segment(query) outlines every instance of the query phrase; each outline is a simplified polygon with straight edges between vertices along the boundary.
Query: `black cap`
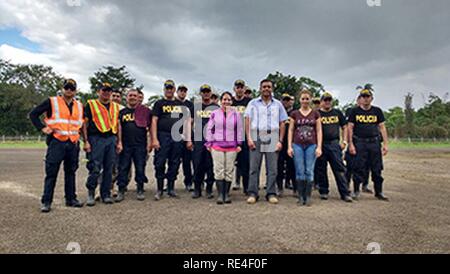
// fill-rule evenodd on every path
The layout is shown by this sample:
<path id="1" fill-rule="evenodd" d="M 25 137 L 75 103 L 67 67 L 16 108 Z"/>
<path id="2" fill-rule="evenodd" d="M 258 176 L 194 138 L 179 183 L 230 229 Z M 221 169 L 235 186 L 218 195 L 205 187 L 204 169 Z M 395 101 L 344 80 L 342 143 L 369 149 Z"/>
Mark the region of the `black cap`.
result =
<path id="1" fill-rule="evenodd" d="M 174 88 L 175 86 L 175 82 L 172 80 L 167 80 L 164 84 L 164 88 Z"/>
<path id="2" fill-rule="evenodd" d="M 67 79 L 64 81 L 63 88 L 65 89 L 69 89 L 76 90 L 77 88 L 77 84 L 75 80 L 71 79 Z"/>
<path id="3" fill-rule="evenodd" d="M 107 91 L 112 91 L 113 89 L 112 85 L 110 83 L 106 82 L 100 84 L 98 89 L 100 90 Z"/>
<path id="4" fill-rule="evenodd" d="M 320 101 L 321 100 L 322 101 L 326 99 L 333 99 L 333 97 L 331 93 L 327 92 L 325 92 L 321 97 Z"/>
<path id="5" fill-rule="evenodd" d="M 245 88 L 246 84 L 244 80 L 239 80 L 241 79 L 237 80 L 236 80 L 234 84 L 234 86 L 244 86 Z"/>
<path id="6" fill-rule="evenodd" d="M 210 85 L 206 84 L 202 85 L 200 88 L 200 92 L 208 91 L 212 91 L 212 89 Z"/>

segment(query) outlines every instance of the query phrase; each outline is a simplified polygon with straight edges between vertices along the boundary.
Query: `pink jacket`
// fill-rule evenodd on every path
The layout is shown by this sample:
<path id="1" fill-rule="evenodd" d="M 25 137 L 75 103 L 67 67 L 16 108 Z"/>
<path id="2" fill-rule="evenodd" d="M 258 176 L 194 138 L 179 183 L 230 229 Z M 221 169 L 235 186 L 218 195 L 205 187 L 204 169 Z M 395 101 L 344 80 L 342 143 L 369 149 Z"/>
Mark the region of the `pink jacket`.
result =
<path id="1" fill-rule="evenodd" d="M 212 112 L 209 120 L 207 125 L 206 134 L 206 141 L 205 146 L 210 147 L 235 148 L 241 145 L 243 141 L 243 133 L 244 131 L 242 118 L 240 114 L 233 108 L 228 112 L 226 118 L 224 112 L 221 108 Z"/>

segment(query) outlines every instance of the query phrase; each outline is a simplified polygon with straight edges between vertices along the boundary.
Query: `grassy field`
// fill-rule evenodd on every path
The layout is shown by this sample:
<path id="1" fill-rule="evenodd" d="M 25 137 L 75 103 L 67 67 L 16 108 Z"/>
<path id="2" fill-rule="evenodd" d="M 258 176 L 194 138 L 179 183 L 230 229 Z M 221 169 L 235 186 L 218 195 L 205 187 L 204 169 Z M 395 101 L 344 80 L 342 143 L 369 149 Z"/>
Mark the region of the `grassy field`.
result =
<path id="1" fill-rule="evenodd" d="M 422 149 L 445 148 L 450 148 L 450 142 L 414 142 L 410 143 L 405 141 L 391 141 L 390 146 L 391 149 Z M 6 142 L 0 142 L 0 149 L 37 149 L 46 148 L 45 142 L 31 141 L 8 141 Z"/>

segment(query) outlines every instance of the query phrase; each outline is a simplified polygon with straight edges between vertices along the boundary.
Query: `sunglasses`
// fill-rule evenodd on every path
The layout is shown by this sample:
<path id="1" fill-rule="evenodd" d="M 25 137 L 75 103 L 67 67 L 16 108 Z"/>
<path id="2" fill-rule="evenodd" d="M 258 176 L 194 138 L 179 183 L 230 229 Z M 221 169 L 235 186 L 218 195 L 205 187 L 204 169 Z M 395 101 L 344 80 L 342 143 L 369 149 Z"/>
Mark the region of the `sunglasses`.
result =
<path id="1" fill-rule="evenodd" d="M 206 90 L 201 90 L 201 93 L 210 93 L 213 91 L 209 90 L 204 89 Z"/>
<path id="2" fill-rule="evenodd" d="M 106 92 L 112 92 L 112 89 L 106 88 L 108 89 L 101 89 L 101 91 Z"/>
<path id="3" fill-rule="evenodd" d="M 360 96 L 363 98 L 369 98 L 372 96 L 365 94 Z"/>
<path id="4" fill-rule="evenodd" d="M 331 98 L 327 98 L 322 101 L 326 102 L 330 102 L 333 100 Z"/>

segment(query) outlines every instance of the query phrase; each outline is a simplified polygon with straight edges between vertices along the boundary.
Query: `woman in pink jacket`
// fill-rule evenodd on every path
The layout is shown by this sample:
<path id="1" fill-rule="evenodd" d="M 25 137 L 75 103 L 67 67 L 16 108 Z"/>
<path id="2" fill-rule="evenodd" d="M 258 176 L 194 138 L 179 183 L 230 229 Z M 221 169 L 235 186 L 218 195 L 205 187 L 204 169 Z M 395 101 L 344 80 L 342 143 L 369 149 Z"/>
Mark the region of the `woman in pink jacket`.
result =
<path id="1" fill-rule="evenodd" d="M 243 141 L 243 124 L 241 115 L 232 106 L 232 94 L 229 92 L 225 92 L 220 96 L 221 108 L 212 112 L 207 126 L 206 137 L 206 143 L 205 145 L 212 154 L 216 184 L 219 196 L 217 204 L 231 203 L 231 199 L 229 197 L 229 192 L 231 187 L 234 170 L 234 163 L 237 155 L 241 150 L 241 145 Z"/>

